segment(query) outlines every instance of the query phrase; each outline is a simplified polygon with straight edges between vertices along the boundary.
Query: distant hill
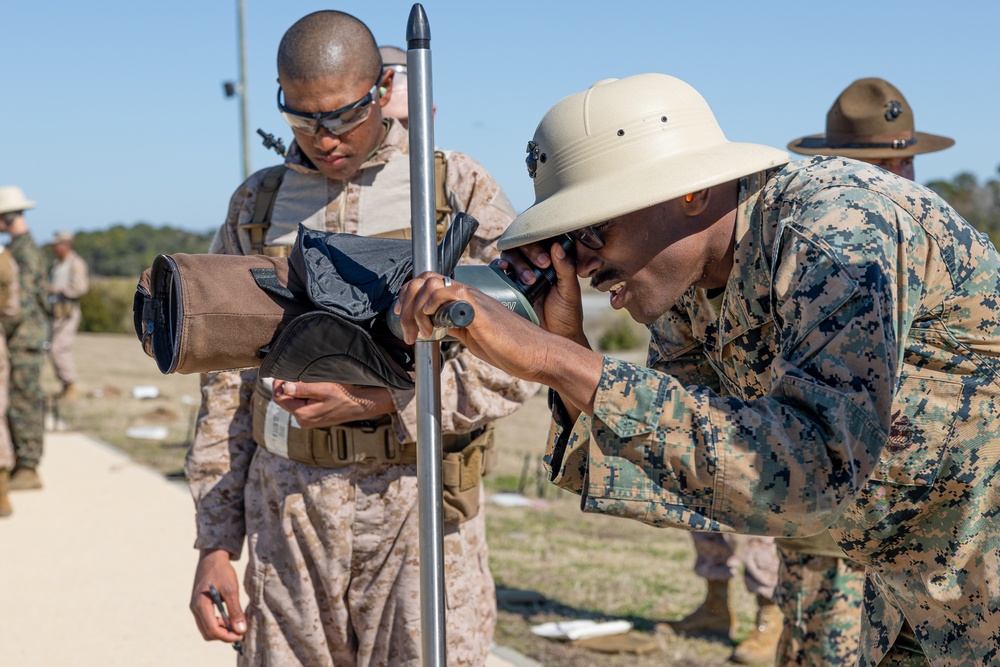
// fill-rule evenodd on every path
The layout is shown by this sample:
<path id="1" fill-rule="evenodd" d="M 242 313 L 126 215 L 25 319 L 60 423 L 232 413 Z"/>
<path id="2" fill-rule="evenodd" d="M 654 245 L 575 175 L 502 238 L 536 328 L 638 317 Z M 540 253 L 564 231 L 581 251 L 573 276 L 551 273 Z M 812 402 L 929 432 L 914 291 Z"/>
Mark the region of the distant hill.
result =
<path id="1" fill-rule="evenodd" d="M 198 233 L 165 226 L 155 227 L 143 221 L 129 227 L 117 225 L 102 231 L 79 232 L 75 235 L 74 249 L 88 263 L 91 274 L 95 276 L 124 276 L 135 278 L 151 265 L 154 258 L 159 254 L 188 253 L 206 253 L 215 231 Z"/>

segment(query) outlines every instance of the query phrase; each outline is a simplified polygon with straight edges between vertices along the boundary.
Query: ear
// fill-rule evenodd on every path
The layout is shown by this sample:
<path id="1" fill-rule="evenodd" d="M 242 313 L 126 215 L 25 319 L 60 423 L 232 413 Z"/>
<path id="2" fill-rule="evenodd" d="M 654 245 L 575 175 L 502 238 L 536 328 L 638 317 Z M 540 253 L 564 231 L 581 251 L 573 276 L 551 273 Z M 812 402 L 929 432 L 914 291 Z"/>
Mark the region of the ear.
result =
<path id="1" fill-rule="evenodd" d="M 689 217 L 694 217 L 703 213 L 707 208 L 711 198 L 712 189 L 708 188 L 684 195 L 680 198 L 682 209 L 685 215 Z"/>
<path id="2" fill-rule="evenodd" d="M 379 107 L 384 107 L 390 101 L 392 92 L 392 85 L 395 73 L 395 70 L 391 69 L 385 69 L 383 74 L 382 81 L 379 88 L 379 94 L 378 103 Z"/>

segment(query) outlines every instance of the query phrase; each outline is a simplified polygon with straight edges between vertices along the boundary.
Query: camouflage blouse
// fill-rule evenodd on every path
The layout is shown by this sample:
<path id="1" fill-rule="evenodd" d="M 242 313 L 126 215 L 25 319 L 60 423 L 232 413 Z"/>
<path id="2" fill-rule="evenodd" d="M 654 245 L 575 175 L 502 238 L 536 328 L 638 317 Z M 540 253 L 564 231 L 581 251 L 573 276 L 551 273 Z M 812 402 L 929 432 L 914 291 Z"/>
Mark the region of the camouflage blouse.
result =
<path id="1" fill-rule="evenodd" d="M 554 422 L 546 458 L 554 483 L 581 494 L 584 510 L 628 517 L 658 526 L 779 536 L 808 536 L 828 528 L 850 557 L 868 567 L 861 665 L 876 665 L 898 635 L 905 615 L 933 666 L 982 664 L 1000 659 L 1000 387 L 1000 254 L 932 191 L 853 160 L 819 157 L 741 179 L 733 266 L 719 309 L 694 287 L 651 328 L 648 368 L 606 357 L 592 416 L 583 415 L 571 425 L 553 396 Z"/>

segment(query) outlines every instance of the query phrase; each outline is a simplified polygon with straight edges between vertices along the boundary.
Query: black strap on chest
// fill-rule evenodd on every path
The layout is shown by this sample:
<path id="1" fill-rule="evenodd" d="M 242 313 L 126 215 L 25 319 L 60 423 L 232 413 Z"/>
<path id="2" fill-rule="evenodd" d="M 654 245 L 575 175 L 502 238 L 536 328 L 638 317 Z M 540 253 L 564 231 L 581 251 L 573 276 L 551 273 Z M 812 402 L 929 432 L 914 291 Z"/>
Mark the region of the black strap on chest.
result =
<path id="1" fill-rule="evenodd" d="M 249 221 L 241 224 L 240 228 L 246 230 L 250 236 L 252 254 L 263 255 L 267 233 L 271 225 L 273 209 L 277 194 L 284 176 L 288 168 L 283 164 L 271 167 L 266 171 L 256 198 L 253 215 Z"/>

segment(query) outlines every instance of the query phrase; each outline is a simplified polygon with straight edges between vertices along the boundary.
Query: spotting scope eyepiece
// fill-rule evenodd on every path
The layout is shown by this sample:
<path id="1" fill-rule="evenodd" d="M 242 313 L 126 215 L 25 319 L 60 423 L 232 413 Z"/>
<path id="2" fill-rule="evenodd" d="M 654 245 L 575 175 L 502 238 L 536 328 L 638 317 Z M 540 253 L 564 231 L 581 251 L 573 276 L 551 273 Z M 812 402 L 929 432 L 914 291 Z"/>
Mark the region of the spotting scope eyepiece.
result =
<path id="1" fill-rule="evenodd" d="M 453 276 L 456 281 L 477 289 L 502 304 L 514 313 L 538 325 L 539 321 L 532 304 L 549 290 L 557 281 L 555 268 L 551 265 L 544 269 L 534 267 L 535 281 L 530 285 L 510 276 L 496 266 L 460 265 L 454 268 Z M 455 301 L 443 306 L 432 319 L 437 326 L 447 328 L 468 326 L 473 320 L 475 314 L 471 305 L 463 301 Z M 572 257 L 575 253 L 575 242 L 568 234 L 542 243 L 549 247 L 556 242 Z M 402 340 L 403 334 L 398 316 L 391 307 L 385 317 L 392 333 Z"/>

